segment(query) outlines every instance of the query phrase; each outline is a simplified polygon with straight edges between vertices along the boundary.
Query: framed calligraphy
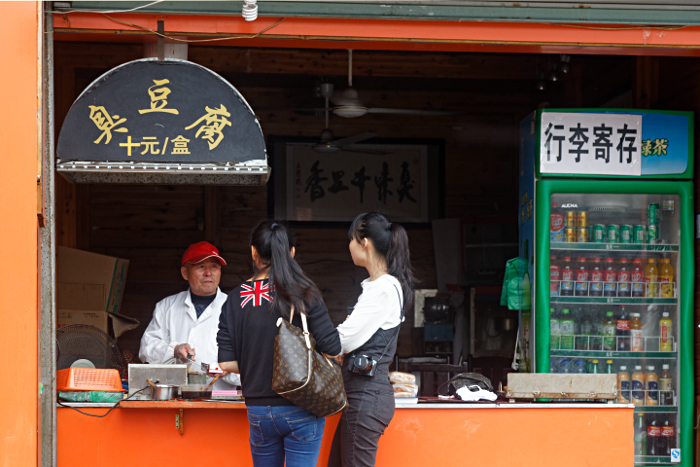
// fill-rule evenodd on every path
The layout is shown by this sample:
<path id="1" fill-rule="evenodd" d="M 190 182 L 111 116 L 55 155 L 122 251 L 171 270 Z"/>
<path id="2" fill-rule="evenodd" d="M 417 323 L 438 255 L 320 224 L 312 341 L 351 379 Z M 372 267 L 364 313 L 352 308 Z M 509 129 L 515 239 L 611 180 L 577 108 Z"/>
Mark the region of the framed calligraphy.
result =
<path id="1" fill-rule="evenodd" d="M 442 181 L 443 145 L 441 140 L 419 140 L 373 139 L 371 144 L 357 144 L 352 147 L 358 151 L 342 151 L 332 154 L 320 154 L 313 149 L 315 139 L 270 137 L 268 141 L 269 157 L 272 173 L 269 185 L 269 210 L 272 217 L 293 222 L 348 223 L 362 212 L 377 211 L 385 213 L 394 221 L 416 224 L 428 224 L 432 219 L 440 217 L 443 204 Z M 369 149 L 376 153 L 361 153 L 361 149 Z"/>

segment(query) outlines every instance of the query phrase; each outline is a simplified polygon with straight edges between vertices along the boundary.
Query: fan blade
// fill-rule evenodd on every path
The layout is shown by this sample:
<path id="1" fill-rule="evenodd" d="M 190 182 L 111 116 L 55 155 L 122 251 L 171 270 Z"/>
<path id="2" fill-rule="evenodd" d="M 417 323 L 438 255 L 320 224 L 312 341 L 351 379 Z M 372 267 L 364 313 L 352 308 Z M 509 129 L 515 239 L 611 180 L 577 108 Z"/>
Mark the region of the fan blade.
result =
<path id="1" fill-rule="evenodd" d="M 367 108 L 368 113 L 381 114 L 398 114 L 405 115 L 428 116 L 447 116 L 458 115 L 462 112 L 453 111 L 431 110 L 407 109 L 378 108 Z"/>
<path id="2" fill-rule="evenodd" d="M 390 152 L 373 149 L 356 147 L 351 146 L 347 147 L 341 149 L 342 152 L 349 152 L 367 154 L 377 155 L 382 156 L 386 155 L 391 154 Z"/>
<path id="3" fill-rule="evenodd" d="M 374 133 L 370 132 L 366 132 L 360 134 L 345 138 L 343 138 L 333 141 L 333 144 L 341 148 L 378 136 Z"/>

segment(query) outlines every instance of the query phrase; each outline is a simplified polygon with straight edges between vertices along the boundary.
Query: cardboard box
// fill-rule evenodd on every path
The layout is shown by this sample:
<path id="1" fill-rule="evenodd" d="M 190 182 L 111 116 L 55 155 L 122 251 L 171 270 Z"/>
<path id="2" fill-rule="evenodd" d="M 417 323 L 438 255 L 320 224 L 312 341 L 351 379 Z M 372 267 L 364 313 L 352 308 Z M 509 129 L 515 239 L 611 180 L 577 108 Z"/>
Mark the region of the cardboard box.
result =
<path id="1" fill-rule="evenodd" d="M 58 328 L 70 324 L 87 324 L 95 326 L 107 333 L 113 335 L 115 340 L 125 332 L 135 328 L 141 323 L 137 320 L 123 315 L 119 313 L 129 261 L 121 259 L 58 246 L 57 275 L 58 279 L 57 292 Z M 111 334 L 109 323 L 111 323 Z"/>
<path id="2" fill-rule="evenodd" d="M 57 249 L 57 283 L 62 284 L 90 284 L 103 286 L 106 299 L 105 311 L 113 313 L 119 313 L 129 262 L 128 260 L 107 256 L 60 246 Z"/>

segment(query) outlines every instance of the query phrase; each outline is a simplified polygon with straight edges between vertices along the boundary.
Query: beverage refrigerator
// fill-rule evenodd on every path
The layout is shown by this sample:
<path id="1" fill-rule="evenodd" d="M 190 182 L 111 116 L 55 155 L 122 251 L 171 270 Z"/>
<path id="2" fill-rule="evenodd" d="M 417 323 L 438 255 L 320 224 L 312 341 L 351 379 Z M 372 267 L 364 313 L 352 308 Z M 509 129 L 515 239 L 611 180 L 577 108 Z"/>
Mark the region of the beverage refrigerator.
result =
<path id="1" fill-rule="evenodd" d="M 686 112 L 592 109 L 547 109 L 535 111 L 520 124 L 519 231 L 521 298 L 520 329 L 530 330 L 520 336 L 529 352 L 521 366 L 540 373 L 616 373 L 618 377 L 618 403 L 634 403 L 635 465 L 692 465 L 693 405 L 693 282 L 694 272 L 693 229 L 693 113 Z"/>

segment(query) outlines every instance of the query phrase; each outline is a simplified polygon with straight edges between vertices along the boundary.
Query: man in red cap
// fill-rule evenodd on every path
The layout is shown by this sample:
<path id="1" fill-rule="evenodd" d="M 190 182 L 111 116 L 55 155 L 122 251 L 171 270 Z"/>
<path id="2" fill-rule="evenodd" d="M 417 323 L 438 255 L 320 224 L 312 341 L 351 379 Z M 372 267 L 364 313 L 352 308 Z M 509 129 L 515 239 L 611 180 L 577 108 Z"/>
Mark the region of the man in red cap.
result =
<path id="1" fill-rule="evenodd" d="M 139 355 L 140 361 L 155 364 L 169 364 L 196 360 L 198 370 L 201 363 L 218 364 L 218 346 L 216 340 L 221 309 L 228 296 L 220 291 L 221 267 L 226 265 L 226 261 L 220 256 L 217 248 L 210 243 L 202 241 L 189 246 L 182 256 L 181 276 L 189 283 L 189 289 L 160 301 L 156 306 L 153 316 L 141 340 Z M 214 383 L 214 389 L 219 390 L 233 389 L 240 384 L 240 376 L 234 373 L 229 373 Z"/>

